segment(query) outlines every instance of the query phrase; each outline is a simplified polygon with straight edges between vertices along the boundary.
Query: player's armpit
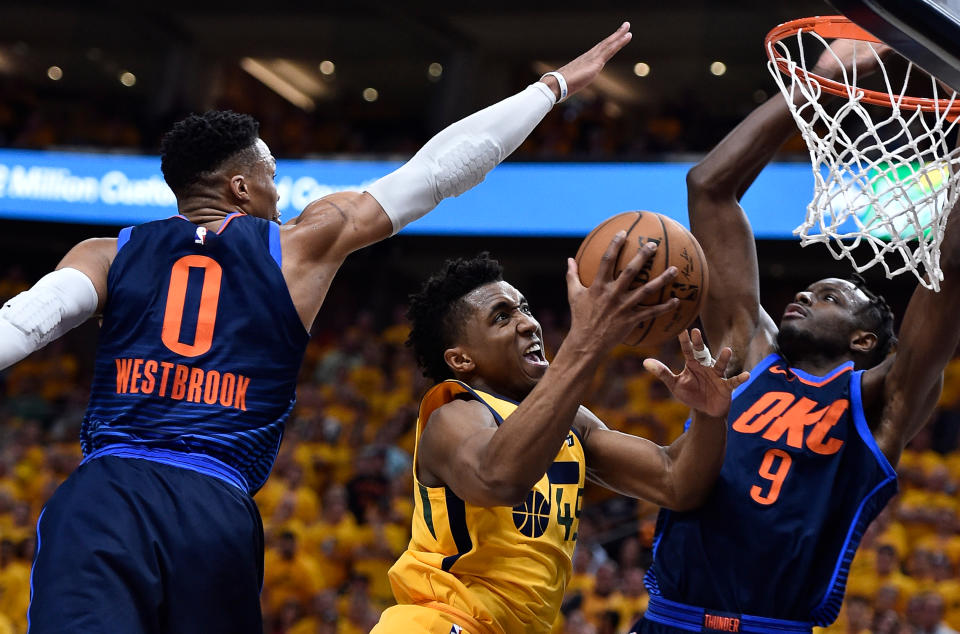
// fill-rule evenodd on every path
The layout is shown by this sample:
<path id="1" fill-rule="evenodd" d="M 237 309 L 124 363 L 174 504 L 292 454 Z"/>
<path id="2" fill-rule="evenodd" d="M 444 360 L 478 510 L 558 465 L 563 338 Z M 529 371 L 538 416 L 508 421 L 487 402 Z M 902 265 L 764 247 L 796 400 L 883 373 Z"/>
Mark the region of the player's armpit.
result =
<path id="1" fill-rule="evenodd" d="M 874 407 L 882 412 L 880 423 L 876 428 L 875 435 L 879 447 L 894 466 L 904 446 L 927 422 L 935 406 L 943 371 L 960 343 L 960 328 L 957 328 L 956 317 L 960 312 L 960 214 L 950 213 L 941 250 L 941 266 L 944 276 L 939 294 L 919 285 L 911 296 L 899 333 L 896 354 L 889 366 L 889 372 L 884 372 L 885 362 L 867 371 L 863 375 L 864 396 L 869 396 L 869 383 L 882 381 L 882 404 L 864 402 L 866 408 Z"/>
<path id="2" fill-rule="evenodd" d="M 729 347 L 734 351 L 732 371 L 747 369 L 772 351 L 777 331 L 775 324 L 760 304 L 759 289 L 759 272 L 752 231 L 740 204 L 731 195 L 727 201 L 719 201 L 697 194 L 691 189 L 688 198 L 691 229 L 704 251 L 710 275 L 710 285 L 700 315 L 708 341 L 714 348 Z"/>
<path id="3" fill-rule="evenodd" d="M 285 256 L 289 247 L 294 250 L 293 256 L 311 261 L 328 260 L 341 261 L 352 252 L 389 237 L 392 232 L 391 222 L 377 201 L 370 194 L 347 191 L 331 194 L 310 203 L 301 214 L 286 224 L 284 232 L 292 231 L 291 247 L 285 246 Z"/>
<path id="4" fill-rule="evenodd" d="M 750 370 L 761 360 L 777 349 L 776 343 L 778 331 L 776 323 L 764 309 L 760 306 L 758 319 L 755 328 L 748 338 L 745 348 L 739 349 L 732 346 L 728 343 L 722 344 L 733 349 L 733 358 L 729 372 L 733 373 L 744 370 Z"/>
<path id="5" fill-rule="evenodd" d="M 783 143 L 797 132 L 793 117 L 782 96 L 777 95 L 755 110 L 733 130 L 687 174 L 688 208 L 691 230 L 703 249 L 712 275 L 707 299 L 701 314 L 707 337 L 712 346 L 730 346 L 738 357 L 760 337 L 772 339 L 777 329 L 765 314 L 760 304 L 759 273 L 754 235 L 748 217 L 738 202 Z M 749 363 L 738 367 L 735 361 L 735 369 L 750 368 Z"/>
<path id="6" fill-rule="evenodd" d="M 354 192 L 339 192 L 311 202 L 301 214 L 281 227 L 282 271 L 291 297 L 305 328 L 309 330 L 322 305 L 334 276 L 349 252 L 387 237 L 392 229 L 389 220 L 371 196 Z"/>
<path id="7" fill-rule="evenodd" d="M 107 283 L 109 271 L 117 252 L 117 238 L 92 238 L 79 243 L 68 252 L 57 266 L 56 270 L 67 268 L 75 269 L 85 274 L 93 284 L 98 296 L 98 304 L 96 310 L 98 314 L 103 310 L 107 297 Z"/>
<path id="8" fill-rule="evenodd" d="M 426 486 L 446 486 L 467 503 L 483 507 L 516 505 L 527 494 L 532 484 L 519 484 L 509 478 L 508 470 L 499 468 L 486 459 L 487 446 L 498 429 L 495 419 L 485 405 L 475 400 L 455 400 L 435 410 L 426 423 L 418 445 L 416 468 L 420 482 Z"/>
<path id="9" fill-rule="evenodd" d="M 872 425 L 878 446 L 891 463 L 896 466 L 902 450 L 929 420 L 938 399 L 943 379 L 943 370 L 951 358 L 960 338 L 960 330 L 956 326 L 956 316 L 960 310 L 960 279 L 954 280 L 959 284 L 951 284 L 947 272 L 939 294 L 921 287 L 916 289 L 903 320 L 896 353 L 891 362 L 883 363 L 863 373 L 862 382 L 865 409 L 879 412 L 879 424 Z"/>

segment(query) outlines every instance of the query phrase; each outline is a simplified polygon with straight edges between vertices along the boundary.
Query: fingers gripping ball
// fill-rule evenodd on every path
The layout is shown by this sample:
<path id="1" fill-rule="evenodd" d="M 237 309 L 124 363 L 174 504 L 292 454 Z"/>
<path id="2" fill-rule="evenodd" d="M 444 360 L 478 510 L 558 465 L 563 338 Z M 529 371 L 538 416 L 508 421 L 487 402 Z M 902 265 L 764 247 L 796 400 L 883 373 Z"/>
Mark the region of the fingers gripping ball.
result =
<path id="1" fill-rule="evenodd" d="M 622 230 L 627 232 L 626 241 L 615 267 L 618 275 L 640 248 L 649 241 L 658 244 L 657 251 L 640 272 L 631 288 L 635 288 L 654 278 L 672 265 L 676 267 L 678 272 L 672 283 L 643 303 L 650 305 L 660 304 L 674 297 L 680 300 L 676 309 L 653 319 L 643 321 L 624 341 L 632 345 L 654 345 L 672 340 L 697 317 L 708 288 L 708 272 L 704 255 L 700 245 L 689 231 L 679 223 L 663 215 L 647 211 L 632 211 L 619 214 L 604 221 L 586 236 L 577 253 L 576 258 L 581 283 L 588 286 L 593 282 L 602 257 L 616 233 Z"/>

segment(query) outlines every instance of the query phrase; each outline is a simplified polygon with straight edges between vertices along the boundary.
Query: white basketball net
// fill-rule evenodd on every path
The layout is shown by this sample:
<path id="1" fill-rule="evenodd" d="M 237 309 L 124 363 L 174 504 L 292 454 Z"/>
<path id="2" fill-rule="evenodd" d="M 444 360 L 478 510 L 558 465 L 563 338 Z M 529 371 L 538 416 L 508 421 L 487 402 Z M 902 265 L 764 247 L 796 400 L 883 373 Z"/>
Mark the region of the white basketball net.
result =
<path id="1" fill-rule="evenodd" d="M 835 259 L 848 258 L 858 272 L 880 263 L 889 278 L 911 270 L 925 287 L 938 291 L 943 275 L 939 265 L 940 246 L 948 214 L 958 197 L 958 150 L 946 139 L 957 123 L 948 120 L 947 111 L 958 95 L 947 91 L 917 66 L 908 63 L 902 82 L 894 82 L 870 42 L 857 42 L 857 51 L 870 46 L 890 98 L 889 108 L 873 106 L 869 111 L 859 88 L 856 66 L 840 80 L 847 86 L 846 102 L 831 114 L 821 103 L 822 86 L 805 71 L 813 68 L 827 43 L 819 34 L 808 30 L 771 44 L 770 58 L 787 62 L 790 73 L 782 74 L 772 60 L 768 65 L 795 118 L 810 153 L 815 183 L 814 196 L 807 208 L 806 221 L 793 232 L 800 237 L 802 247 L 814 243 L 825 243 Z M 949 100 L 949 105 L 929 113 L 902 103 L 911 74 L 930 78 L 934 98 Z M 871 246 L 873 256 L 866 261 L 862 252 L 853 253 L 862 243 Z M 805 53 L 804 33 L 817 39 L 815 49 Z M 839 103 L 845 98 L 825 95 Z"/>

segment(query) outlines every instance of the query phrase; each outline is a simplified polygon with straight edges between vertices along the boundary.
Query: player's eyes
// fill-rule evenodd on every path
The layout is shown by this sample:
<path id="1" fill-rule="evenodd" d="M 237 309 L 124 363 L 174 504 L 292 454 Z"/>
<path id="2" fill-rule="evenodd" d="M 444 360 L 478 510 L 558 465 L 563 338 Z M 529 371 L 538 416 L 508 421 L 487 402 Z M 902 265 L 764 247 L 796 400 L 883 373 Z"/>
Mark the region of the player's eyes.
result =
<path id="1" fill-rule="evenodd" d="M 532 316 L 532 312 L 531 308 L 527 305 L 521 305 L 520 310 L 522 312 L 525 314 L 530 315 Z"/>
<path id="2" fill-rule="evenodd" d="M 825 296 L 825 300 L 828 301 L 835 303 L 837 302 L 837 298 L 833 295 L 832 294 L 828 294 L 826 295 Z"/>
<path id="3" fill-rule="evenodd" d="M 497 322 L 502 321 L 508 318 L 508 315 L 504 312 L 500 312 L 496 314 L 494 318 L 494 322 Z"/>

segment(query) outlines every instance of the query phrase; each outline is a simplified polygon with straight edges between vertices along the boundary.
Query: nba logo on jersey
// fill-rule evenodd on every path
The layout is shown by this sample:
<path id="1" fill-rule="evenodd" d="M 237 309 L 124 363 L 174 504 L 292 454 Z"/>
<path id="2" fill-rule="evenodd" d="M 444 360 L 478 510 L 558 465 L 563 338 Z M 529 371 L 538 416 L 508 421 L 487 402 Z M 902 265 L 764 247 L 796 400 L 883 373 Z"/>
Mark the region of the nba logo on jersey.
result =
<path id="1" fill-rule="evenodd" d="M 462 632 L 462 627 L 458 625 L 454 624 L 451 628 L 449 634 L 461 634 Z"/>
<path id="2" fill-rule="evenodd" d="M 206 227 L 197 227 L 196 232 L 195 243 L 197 244 L 204 245 L 206 237 L 207 231 Z"/>

